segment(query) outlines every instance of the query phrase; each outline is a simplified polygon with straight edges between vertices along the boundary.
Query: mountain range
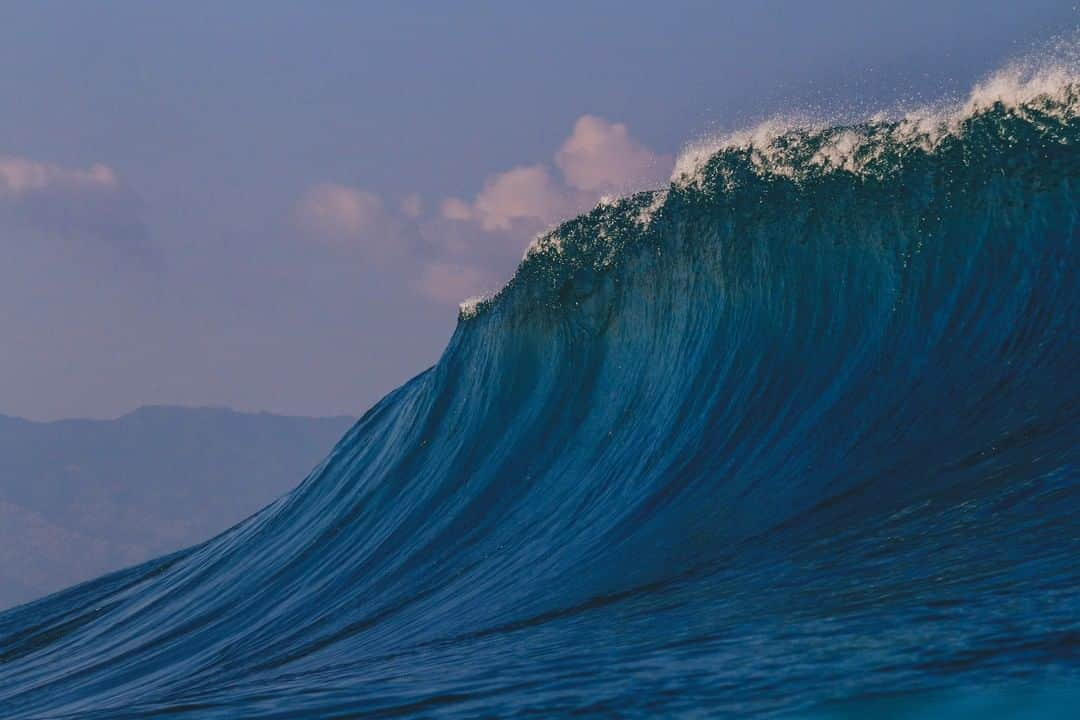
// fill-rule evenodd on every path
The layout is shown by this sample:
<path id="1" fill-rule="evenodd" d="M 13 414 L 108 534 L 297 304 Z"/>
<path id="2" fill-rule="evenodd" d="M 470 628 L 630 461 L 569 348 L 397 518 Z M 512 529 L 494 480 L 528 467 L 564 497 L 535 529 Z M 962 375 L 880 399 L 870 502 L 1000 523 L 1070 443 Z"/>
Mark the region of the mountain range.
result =
<path id="1" fill-rule="evenodd" d="M 114 420 L 68 420 L 37 422 L 0 415 L 0 608 L 6 608 L 123 567 L 203 541 L 253 513 L 299 483 L 355 421 L 350 417 L 309 418 L 238 412 L 225 408 L 144 407 Z"/>

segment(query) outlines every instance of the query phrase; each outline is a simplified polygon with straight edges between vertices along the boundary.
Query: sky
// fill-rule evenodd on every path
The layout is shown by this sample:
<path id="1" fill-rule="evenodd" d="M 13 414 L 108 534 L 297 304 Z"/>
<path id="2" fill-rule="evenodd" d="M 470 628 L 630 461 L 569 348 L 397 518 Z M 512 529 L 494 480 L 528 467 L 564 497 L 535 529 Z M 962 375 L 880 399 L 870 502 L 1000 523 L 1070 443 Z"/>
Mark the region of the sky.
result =
<path id="1" fill-rule="evenodd" d="M 189 2 L 5 2 L 0 12 L 0 413 L 31 418 L 114 417 L 146 404 L 211 405 L 303 415 L 360 414 L 389 391 L 435 362 L 455 328 L 458 300 L 501 286 L 536 233 L 608 195 L 665 184 L 675 157 L 687 143 L 784 112 L 843 113 L 961 94 L 1005 62 L 1076 26 L 1080 15 L 1073 0 L 935 0 L 931 2 L 454 2 Z"/>

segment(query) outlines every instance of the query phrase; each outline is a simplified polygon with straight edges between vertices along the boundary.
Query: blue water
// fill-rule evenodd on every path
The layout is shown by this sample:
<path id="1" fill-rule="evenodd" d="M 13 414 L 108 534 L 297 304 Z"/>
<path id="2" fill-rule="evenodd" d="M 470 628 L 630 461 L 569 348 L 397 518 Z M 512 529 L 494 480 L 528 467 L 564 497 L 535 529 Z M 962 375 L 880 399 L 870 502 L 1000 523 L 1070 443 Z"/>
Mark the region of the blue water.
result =
<path id="1" fill-rule="evenodd" d="M 502 292 L 464 310 L 441 361 L 372 408 L 297 489 L 245 522 L 200 546 L 94 581 L 0 615 L 0 716 L 24 718 L 503 716 L 1066 717 L 1080 699 L 1080 283 L 1080 85 L 1043 78 L 1007 96 L 928 117 L 766 133 L 719 145 L 686 161 L 671 187 L 606 203 L 539 239 Z"/>

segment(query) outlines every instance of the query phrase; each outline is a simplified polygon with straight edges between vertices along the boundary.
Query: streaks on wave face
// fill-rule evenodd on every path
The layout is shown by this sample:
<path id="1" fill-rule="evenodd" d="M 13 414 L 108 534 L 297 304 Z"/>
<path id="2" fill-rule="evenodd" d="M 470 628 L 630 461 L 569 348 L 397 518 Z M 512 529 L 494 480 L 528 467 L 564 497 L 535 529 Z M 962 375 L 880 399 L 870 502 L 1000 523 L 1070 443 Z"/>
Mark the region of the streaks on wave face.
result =
<path id="1" fill-rule="evenodd" d="M 267 716 L 561 714 L 793 713 L 872 695 L 989 687 L 1050 714 L 1075 687 L 1080 609 L 1078 498 L 1080 157 L 1080 88 L 1069 68 L 1003 75 L 956 109 L 835 127 L 767 128 L 685 156 L 670 187 L 609 202 L 539 238 L 498 296 L 464 306 L 457 331 L 439 363 L 373 407 L 297 490 L 234 529 L 197 547 L 0 615 L 0 707 L 17 717 Z"/>

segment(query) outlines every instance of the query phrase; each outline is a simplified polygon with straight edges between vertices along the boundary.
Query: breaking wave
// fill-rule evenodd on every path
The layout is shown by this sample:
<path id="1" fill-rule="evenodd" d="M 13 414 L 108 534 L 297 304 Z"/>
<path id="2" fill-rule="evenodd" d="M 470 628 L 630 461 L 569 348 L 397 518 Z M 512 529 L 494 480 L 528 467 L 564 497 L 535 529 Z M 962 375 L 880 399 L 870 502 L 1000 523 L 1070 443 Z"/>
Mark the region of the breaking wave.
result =
<path id="1" fill-rule="evenodd" d="M 1075 698 L 1080 609 L 1078 450 L 1080 410 L 1080 191 L 1080 84 L 1069 63 L 1009 69 L 952 107 L 838 125 L 774 123 L 686 151 L 668 188 L 610 201 L 538 238 L 503 291 L 463 305 L 457 330 L 439 362 L 373 407 L 295 492 L 203 545 L 95 581 L 0 615 L 0 709 L 16 717 L 341 717 L 347 715 L 633 715 L 826 713 L 873 696 L 929 697 L 944 689 L 1004 692 L 1049 715 Z"/>

